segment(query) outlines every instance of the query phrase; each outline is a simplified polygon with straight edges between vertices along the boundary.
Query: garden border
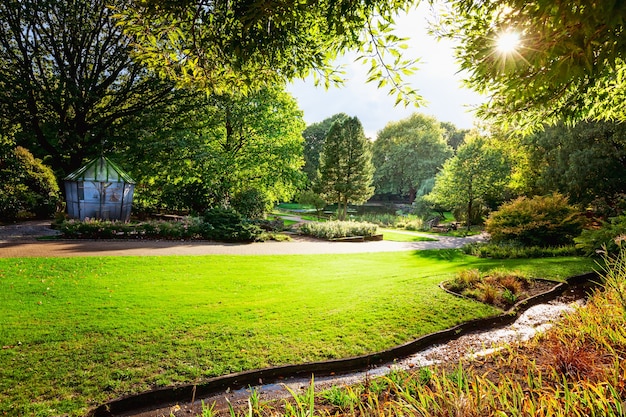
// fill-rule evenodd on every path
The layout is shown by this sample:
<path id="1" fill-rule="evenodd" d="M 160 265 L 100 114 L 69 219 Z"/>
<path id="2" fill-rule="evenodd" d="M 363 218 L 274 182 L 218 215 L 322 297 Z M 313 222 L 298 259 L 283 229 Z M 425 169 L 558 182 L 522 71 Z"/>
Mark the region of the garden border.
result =
<path id="1" fill-rule="evenodd" d="M 355 357 L 294 365 L 286 365 L 235 373 L 211 378 L 200 384 L 192 384 L 161 388 L 112 400 L 88 411 L 85 417 L 111 417 L 136 410 L 145 410 L 156 409 L 175 404 L 192 402 L 193 399 L 205 397 L 227 389 L 234 390 L 257 384 L 261 378 L 266 384 L 292 377 L 315 374 L 319 376 L 364 370 L 373 365 L 392 361 L 396 359 L 408 356 L 429 346 L 450 341 L 470 332 L 513 323 L 521 313 L 533 306 L 550 300 L 561 294 L 571 286 L 591 281 L 599 277 L 596 271 L 568 278 L 565 282 L 558 283 L 550 290 L 514 304 L 511 309 L 497 316 L 488 318 L 471 320 L 448 329 L 426 335 L 401 345 L 379 352 Z"/>

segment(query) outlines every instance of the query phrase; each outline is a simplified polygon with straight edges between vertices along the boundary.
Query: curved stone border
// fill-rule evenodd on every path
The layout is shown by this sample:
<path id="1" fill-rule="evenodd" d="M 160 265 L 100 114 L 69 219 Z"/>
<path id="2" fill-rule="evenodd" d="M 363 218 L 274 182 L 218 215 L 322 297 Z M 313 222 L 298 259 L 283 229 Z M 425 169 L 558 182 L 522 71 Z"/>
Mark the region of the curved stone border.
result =
<path id="1" fill-rule="evenodd" d="M 179 403 L 192 402 L 193 399 L 205 397 L 227 389 L 234 390 L 257 384 L 261 378 L 266 384 L 286 378 L 312 374 L 321 375 L 359 371 L 367 368 L 374 364 L 390 362 L 395 359 L 408 356 L 434 344 L 440 344 L 457 338 L 470 332 L 513 323 L 521 313 L 530 307 L 550 300 L 561 294 L 570 286 L 590 281 L 599 276 L 595 273 L 589 273 L 568 278 L 565 282 L 557 284 L 550 290 L 519 302 L 503 314 L 494 317 L 472 320 L 445 330 L 426 335 L 417 339 L 384 351 L 356 357 L 294 365 L 287 365 L 242 372 L 211 378 L 200 384 L 169 387 L 152 390 L 140 394 L 123 397 L 113 400 L 89 411 L 85 417 L 111 417 L 134 410 L 158 408 Z"/>

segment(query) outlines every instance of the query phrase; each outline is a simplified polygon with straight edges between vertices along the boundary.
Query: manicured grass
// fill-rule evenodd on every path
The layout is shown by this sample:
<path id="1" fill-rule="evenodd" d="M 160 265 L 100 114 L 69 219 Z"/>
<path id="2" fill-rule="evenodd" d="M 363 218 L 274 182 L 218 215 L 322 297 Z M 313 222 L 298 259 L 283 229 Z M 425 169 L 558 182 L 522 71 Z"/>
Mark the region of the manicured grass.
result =
<path id="1" fill-rule="evenodd" d="M 437 241 L 437 239 L 420 234 L 406 231 L 407 232 L 398 232 L 391 229 L 379 229 L 382 234 L 383 232 L 383 238 L 384 240 L 400 242 L 409 242 L 432 241 Z"/>
<path id="2" fill-rule="evenodd" d="M 53 258 L 0 259 L 0 415 L 17 416 L 83 415 L 87 408 L 119 396 L 138 392 L 157 386 L 198 381 L 211 376 L 281 364 L 344 357 L 380 350 L 472 318 L 496 314 L 493 308 L 443 293 L 436 285 L 460 269 L 512 266 L 536 276 L 560 278 L 592 269 L 591 261 L 579 258 L 499 261 L 474 258 L 453 250 L 349 255 Z"/>

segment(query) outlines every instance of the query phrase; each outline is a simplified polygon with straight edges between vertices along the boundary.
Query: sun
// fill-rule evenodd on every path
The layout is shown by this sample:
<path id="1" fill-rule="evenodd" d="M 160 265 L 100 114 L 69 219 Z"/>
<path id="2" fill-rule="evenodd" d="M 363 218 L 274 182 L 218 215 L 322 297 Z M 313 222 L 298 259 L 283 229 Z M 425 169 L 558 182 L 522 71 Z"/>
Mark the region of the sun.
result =
<path id="1" fill-rule="evenodd" d="M 499 52 L 503 54 L 510 54 L 516 51 L 520 45 L 521 39 L 519 33 L 515 32 L 504 32 L 499 35 L 496 41 L 496 47 Z"/>

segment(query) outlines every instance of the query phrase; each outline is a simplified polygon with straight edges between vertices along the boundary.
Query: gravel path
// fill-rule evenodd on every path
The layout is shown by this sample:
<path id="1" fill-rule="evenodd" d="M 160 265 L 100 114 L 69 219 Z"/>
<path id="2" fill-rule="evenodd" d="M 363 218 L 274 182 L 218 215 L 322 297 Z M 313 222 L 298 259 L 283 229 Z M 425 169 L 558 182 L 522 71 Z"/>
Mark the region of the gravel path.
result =
<path id="1" fill-rule="evenodd" d="M 484 240 L 484 236 L 480 235 L 463 238 L 436 236 L 437 241 L 427 242 L 395 242 L 389 241 L 367 242 L 327 242 L 294 235 L 292 242 L 258 242 L 246 244 L 238 244 L 202 241 L 169 241 L 99 240 L 68 240 L 42 241 L 35 239 L 39 236 L 53 235 L 57 232 L 49 228 L 49 222 L 26 222 L 18 225 L 0 226 L 0 257 L 60 257 L 83 256 L 145 256 L 222 254 L 233 255 L 274 255 L 337 254 L 408 251 L 414 250 L 459 248 L 467 243 Z"/>

